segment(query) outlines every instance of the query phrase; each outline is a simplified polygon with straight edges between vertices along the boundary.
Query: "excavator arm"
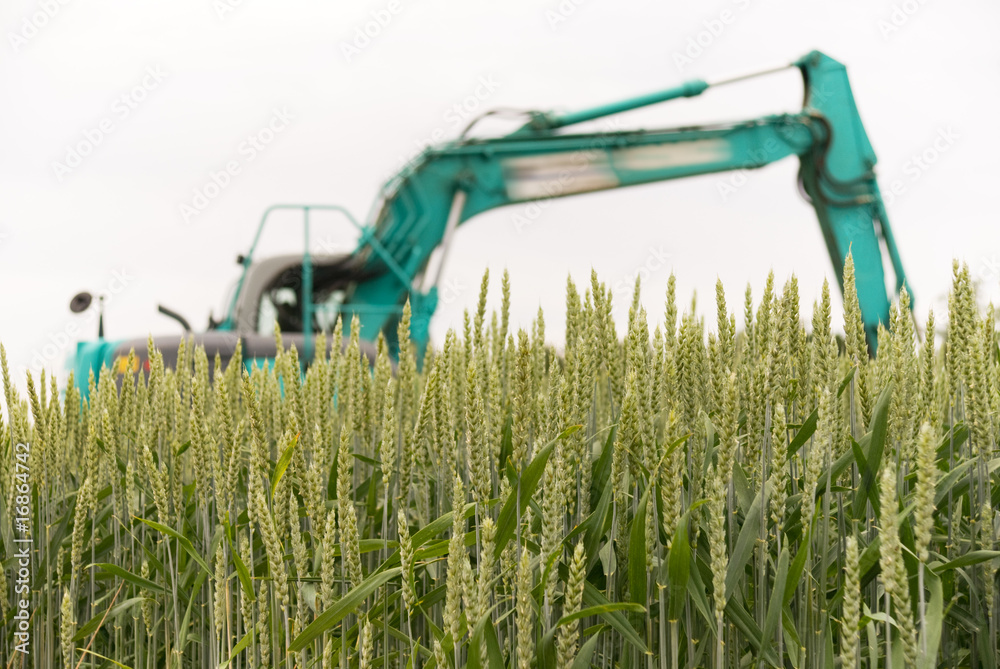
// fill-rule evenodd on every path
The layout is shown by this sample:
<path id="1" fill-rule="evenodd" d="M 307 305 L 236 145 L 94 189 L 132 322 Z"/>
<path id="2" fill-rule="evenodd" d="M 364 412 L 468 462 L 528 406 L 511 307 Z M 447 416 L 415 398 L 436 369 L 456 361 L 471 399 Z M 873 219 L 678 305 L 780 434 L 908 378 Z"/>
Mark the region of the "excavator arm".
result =
<path id="1" fill-rule="evenodd" d="M 382 331 L 391 347 L 396 348 L 396 324 L 407 297 L 412 307 L 411 336 L 421 351 L 429 339 L 429 322 L 437 304 L 437 282 L 456 227 L 485 211 L 513 204 L 711 173 L 758 168 L 793 155 L 800 159 L 799 186 L 816 211 L 839 283 L 843 286 L 842 268 L 849 250 L 855 259 L 857 292 L 871 351 L 875 351 L 878 323 L 887 322 L 889 309 L 880 243 L 885 245 L 894 270 L 897 292 L 906 280 L 873 172 L 876 159 L 855 106 L 844 65 L 816 51 L 786 67 L 797 67 L 803 76 L 805 96 L 802 112 L 767 116 L 739 123 L 660 130 L 641 130 L 575 134 L 559 132 L 563 128 L 669 100 L 700 95 L 710 88 L 767 72 L 710 84 L 698 79 L 670 89 L 569 114 L 524 112 L 529 122 L 508 135 L 494 138 L 466 138 L 469 128 L 456 140 L 426 149 L 385 185 L 370 224 L 361 225 L 342 208 L 330 205 L 278 205 L 267 210 L 250 251 L 240 259 L 245 271 L 233 296 L 228 318 L 215 325 L 221 330 L 240 330 L 239 302 L 261 231 L 272 209 L 301 209 L 304 214 L 305 248 L 301 269 L 304 359 L 311 357 L 314 311 L 330 305 L 313 304 L 313 264 L 309 251 L 310 210 L 335 210 L 345 215 L 361 232 L 357 250 L 330 268 L 347 287 L 336 310 L 360 318 L 362 339 L 372 341 Z"/>
<path id="2" fill-rule="evenodd" d="M 843 265 L 850 249 L 855 262 L 857 291 L 869 342 L 874 353 L 878 323 L 888 323 L 889 299 L 886 293 L 881 244 L 886 246 L 894 272 L 897 292 L 906 279 L 874 175 L 875 156 L 858 114 L 844 65 L 816 51 L 793 63 L 803 75 L 805 96 L 802 112 L 768 116 L 738 123 L 708 127 L 573 134 L 557 133 L 560 128 L 672 99 L 697 96 L 713 86 L 699 79 L 661 92 L 566 115 L 531 113 L 529 123 L 507 136 L 485 139 L 461 139 L 426 150 L 385 186 L 374 223 L 364 228 L 355 256 L 370 278 L 356 283 L 343 309 L 359 314 L 362 338 L 373 339 L 381 329 L 392 340 L 400 306 L 409 296 L 413 310 L 412 337 L 421 347 L 428 340 L 428 325 L 437 303 L 436 276 L 425 275 L 432 253 L 439 249 L 438 274 L 455 227 L 485 211 L 512 204 L 718 172 L 757 168 L 794 155 L 800 159 L 800 186 L 816 212 L 838 281 L 843 288 Z"/>

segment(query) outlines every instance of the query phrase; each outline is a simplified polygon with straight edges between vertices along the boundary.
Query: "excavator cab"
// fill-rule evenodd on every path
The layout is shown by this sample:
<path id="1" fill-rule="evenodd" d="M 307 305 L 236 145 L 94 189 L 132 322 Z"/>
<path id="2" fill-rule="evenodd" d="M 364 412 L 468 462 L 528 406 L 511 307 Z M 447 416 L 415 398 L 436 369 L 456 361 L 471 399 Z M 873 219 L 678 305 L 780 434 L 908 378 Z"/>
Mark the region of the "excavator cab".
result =
<path id="1" fill-rule="evenodd" d="M 246 269 L 242 285 L 236 293 L 237 281 L 226 305 L 234 305 L 235 311 L 220 321 L 211 320 L 209 329 L 240 332 L 271 336 L 276 326 L 284 333 L 305 332 L 305 292 L 303 280 L 303 256 L 291 254 L 270 257 L 254 262 Z M 352 284 L 362 278 L 362 273 L 352 266 L 349 255 L 312 255 L 312 330 L 331 332 Z"/>
<path id="2" fill-rule="evenodd" d="M 319 332 L 331 333 L 355 284 L 372 278 L 377 272 L 364 269 L 353 255 L 310 255 L 308 231 L 309 213 L 312 209 L 341 209 L 327 205 L 305 206 L 279 205 L 266 210 L 249 253 L 237 257 L 244 270 L 228 292 L 221 321 L 210 316 L 207 331 L 193 334 L 187 320 L 161 305 L 160 312 L 178 321 L 184 330 L 184 334 L 153 337 L 154 344 L 163 355 L 166 367 L 175 367 L 181 342 L 204 347 L 210 360 L 218 354 L 225 369 L 235 352 L 237 341 L 241 342 L 243 363 L 248 367 L 271 364 L 277 352 L 274 335 L 275 327 L 280 327 L 285 346 L 295 345 L 303 365 L 307 365 L 315 353 L 315 334 Z M 148 372 L 147 338 L 112 340 L 104 338 L 103 326 L 97 340 L 79 343 L 71 365 L 78 385 L 85 397 L 88 391 L 87 379 L 92 370 L 96 375 L 105 366 L 120 377 L 130 371 L 135 374 Z M 277 209 L 300 209 L 303 213 L 305 241 L 303 254 L 281 255 L 254 260 L 254 252 L 270 214 Z M 374 341 L 361 341 L 361 352 L 373 365 L 377 352 Z M 125 369 L 124 362 L 133 350 L 137 360 L 132 370 Z M 77 312 L 89 307 L 89 303 L 80 309 L 77 296 L 70 308 Z M 327 345 L 328 353 L 335 344 L 328 337 Z M 346 333 L 340 347 L 347 345 Z"/>
<path id="3" fill-rule="evenodd" d="M 344 304 L 349 303 L 354 287 L 381 274 L 382 270 L 366 266 L 356 254 L 310 254 L 310 214 L 314 211 L 332 211 L 342 213 L 352 225 L 363 232 L 364 228 L 344 208 L 334 205 L 275 205 L 265 211 L 248 253 L 237 258 L 244 269 L 232 293 L 225 318 L 213 324 L 213 329 L 222 332 L 234 332 L 243 337 L 250 335 L 273 338 L 274 326 L 280 327 L 284 338 L 301 336 L 302 342 L 296 346 L 304 363 L 312 359 L 314 336 L 317 332 L 331 332 L 342 313 Z M 280 210 L 297 210 L 302 213 L 303 251 L 301 255 L 285 255 L 255 260 L 255 253 L 264 229 L 272 213 Z M 347 319 L 358 309 L 350 309 Z"/>

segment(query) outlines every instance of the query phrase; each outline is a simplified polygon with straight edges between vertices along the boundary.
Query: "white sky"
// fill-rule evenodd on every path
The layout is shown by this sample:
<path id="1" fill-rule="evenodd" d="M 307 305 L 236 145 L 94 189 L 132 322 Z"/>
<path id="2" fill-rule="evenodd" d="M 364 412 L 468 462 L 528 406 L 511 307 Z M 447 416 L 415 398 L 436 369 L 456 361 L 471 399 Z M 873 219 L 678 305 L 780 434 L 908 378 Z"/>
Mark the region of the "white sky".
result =
<path id="1" fill-rule="evenodd" d="M 436 131 L 452 138 L 461 128 L 452 106 L 475 93 L 481 77 L 497 83 L 481 105 L 571 110 L 674 85 L 693 76 L 713 79 L 788 62 L 817 47 L 847 64 L 870 138 L 878 154 L 881 188 L 900 178 L 907 192 L 887 206 L 921 319 L 930 305 L 942 313 L 953 257 L 964 258 L 983 281 L 984 298 L 997 299 L 1000 258 L 994 205 L 1000 168 L 997 163 L 1000 44 L 996 38 L 1000 7 L 991 2 L 720 0 L 685 4 L 623 0 L 506 1 L 379 0 L 349 3 L 247 0 L 222 13 L 223 0 L 148 2 L 101 0 L 53 2 L 44 17 L 45 2 L 11 0 L 0 5 L 0 147 L 0 336 L 18 376 L 49 343 L 50 367 L 62 371 L 74 324 L 89 337 L 97 328 L 66 308 L 74 292 L 113 287 L 113 271 L 132 277 L 106 308 L 107 334 L 113 338 L 177 332 L 177 324 L 156 313 L 157 302 L 175 308 L 201 329 L 238 272 L 233 258 L 247 249 L 264 207 L 277 202 L 340 203 L 364 218 L 383 180 Z M 662 319 L 663 294 L 671 268 L 684 305 L 697 290 L 700 310 L 713 313 L 715 279 L 721 276 L 739 320 L 747 280 L 758 296 L 769 267 L 781 282 L 794 271 L 798 275 L 806 318 L 824 278 L 834 276 L 812 210 L 797 196 L 793 159 L 756 172 L 727 201 L 718 193 L 725 174 L 551 201 L 528 228 L 517 230 L 511 209 L 489 212 L 460 229 L 444 274 L 443 297 L 431 329 L 437 343 L 475 302 L 479 277 L 487 265 L 497 280 L 505 265 L 512 274 L 512 321 L 525 327 L 544 306 L 550 342 L 562 344 L 565 275 L 585 283 L 593 266 L 610 285 L 626 285 L 654 254 L 668 253 L 671 261 L 645 280 L 644 301 L 654 322 Z M 770 112 L 797 110 L 802 92 L 796 72 L 788 72 L 625 116 L 624 126 L 665 126 L 748 119 Z M 241 170 L 201 214 L 185 223 L 179 208 L 231 159 Z M 112 131 L 61 182 L 53 164 L 102 123 Z M 267 124 L 281 108 L 295 117 L 251 162 L 240 144 Z M 692 62 L 681 69 L 674 58 L 725 10 L 731 19 Z M 300 247 L 299 221 L 288 218 L 273 227 L 263 250 L 283 253 Z M 378 35 L 349 61 L 343 48 L 373 13 L 392 16 Z M 941 130 L 958 137 L 925 171 L 906 170 L 911 157 L 930 148 Z M 163 73 L 130 109 L 117 100 L 142 84 L 149 68 Z M 331 222 L 316 234 L 348 248 L 347 224 Z M 630 291 L 617 294 L 618 317 L 624 320 Z M 561 6 L 567 20 L 551 25 Z"/>

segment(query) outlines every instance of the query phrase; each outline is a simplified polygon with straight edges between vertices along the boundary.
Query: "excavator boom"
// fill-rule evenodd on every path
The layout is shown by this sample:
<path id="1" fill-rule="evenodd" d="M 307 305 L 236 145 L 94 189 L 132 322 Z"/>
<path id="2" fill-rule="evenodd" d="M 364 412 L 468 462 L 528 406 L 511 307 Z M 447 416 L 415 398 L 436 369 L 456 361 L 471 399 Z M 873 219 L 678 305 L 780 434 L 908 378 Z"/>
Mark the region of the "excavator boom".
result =
<path id="1" fill-rule="evenodd" d="M 359 314 L 362 338 L 374 339 L 381 330 L 391 340 L 401 304 L 409 297 L 414 314 L 411 332 L 419 347 L 426 343 L 428 323 L 437 303 L 436 278 L 423 275 L 434 250 L 447 246 L 454 228 L 484 211 L 516 203 L 732 170 L 757 168 L 793 155 L 800 159 L 800 184 L 816 212 L 838 281 L 843 284 L 842 270 L 849 249 L 855 262 L 858 297 L 870 345 L 874 352 L 878 323 L 888 323 L 889 301 L 885 287 L 881 245 L 885 245 L 894 270 L 897 291 L 906 279 L 874 175 L 875 155 L 858 114 L 844 65 L 816 51 L 793 63 L 802 73 L 806 96 L 800 113 L 774 115 L 726 125 L 665 130 L 645 130 L 574 134 L 556 132 L 568 126 L 672 99 L 697 96 L 713 86 L 699 79 L 661 92 L 561 116 L 534 112 L 528 123 L 509 135 L 490 139 L 464 138 L 426 150 L 386 184 L 374 224 L 364 229 L 356 254 L 371 278 L 357 282 L 343 310 Z"/>

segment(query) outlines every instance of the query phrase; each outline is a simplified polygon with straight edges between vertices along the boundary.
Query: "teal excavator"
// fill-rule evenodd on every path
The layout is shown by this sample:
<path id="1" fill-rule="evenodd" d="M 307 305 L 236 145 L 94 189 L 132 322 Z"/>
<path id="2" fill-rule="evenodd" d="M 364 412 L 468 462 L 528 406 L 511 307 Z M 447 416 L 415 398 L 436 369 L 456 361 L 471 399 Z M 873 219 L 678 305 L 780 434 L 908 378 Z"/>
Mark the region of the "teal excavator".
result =
<path id="1" fill-rule="evenodd" d="M 888 323 L 890 301 L 886 290 L 882 245 L 892 265 L 897 293 L 906 280 L 875 176 L 876 157 L 859 116 L 844 65 L 816 50 L 788 66 L 798 68 L 804 80 L 804 102 L 801 112 L 771 115 L 735 123 L 667 129 L 580 133 L 565 132 L 570 127 L 669 100 L 696 97 L 713 87 L 776 71 L 772 70 L 711 83 L 696 79 L 665 90 L 572 113 L 496 110 L 483 116 L 522 114 L 524 125 L 503 137 L 481 138 L 468 135 L 480 116 L 455 140 L 425 149 L 383 187 L 371 221 L 363 226 L 344 209 L 334 205 L 276 205 L 266 211 L 249 251 L 237 259 L 243 269 L 220 320 L 210 319 L 207 331 L 193 335 L 186 320 L 163 306 L 160 311 L 180 322 L 186 334 L 154 338 L 169 365 L 183 336 L 228 361 L 239 338 L 247 365 L 274 357 L 273 325 L 280 325 L 286 342 L 295 343 L 305 362 L 312 358 L 316 331 L 330 330 L 338 317 L 358 316 L 368 356 L 380 331 L 395 350 L 397 322 L 407 298 L 412 310 L 411 336 L 421 351 L 429 339 L 429 323 L 438 302 L 437 283 L 457 227 L 478 214 L 501 206 L 711 173 L 758 168 L 793 155 L 799 158 L 798 182 L 803 195 L 815 209 L 836 276 L 843 288 L 843 267 L 849 250 L 855 262 L 857 293 L 870 346 L 874 354 L 878 323 Z M 71 366 L 85 393 L 89 371 L 123 363 L 131 348 L 137 352 L 135 373 L 145 362 L 146 338 L 112 341 L 102 337 L 79 344 Z M 310 214 L 322 210 L 341 212 L 361 233 L 355 251 L 344 256 L 310 254 Z M 302 212 L 304 253 L 258 260 L 254 254 L 271 212 L 290 208 Z M 73 300 L 77 311 L 91 302 L 85 293 Z"/>

